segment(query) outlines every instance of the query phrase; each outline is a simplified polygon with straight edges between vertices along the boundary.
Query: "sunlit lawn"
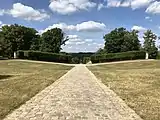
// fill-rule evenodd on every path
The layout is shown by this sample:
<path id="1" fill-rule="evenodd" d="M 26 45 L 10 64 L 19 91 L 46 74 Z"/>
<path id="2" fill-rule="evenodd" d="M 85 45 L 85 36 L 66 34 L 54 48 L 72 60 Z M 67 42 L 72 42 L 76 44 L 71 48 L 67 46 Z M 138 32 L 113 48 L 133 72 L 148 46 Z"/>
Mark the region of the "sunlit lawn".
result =
<path id="1" fill-rule="evenodd" d="M 145 61 L 143 62 L 124 63 L 110 64 L 106 65 L 92 66 L 88 68 L 98 77 L 98 78 L 102 80 L 104 84 L 105 84 L 117 93 L 131 108 L 135 110 L 137 114 L 138 114 L 145 120 L 160 120 L 160 61 Z"/>
<path id="2" fill-rule="evenodd" d="M 33 63 L 29 62 L 11 61 L 0 61 L 0 119 L 4 118 L 6 115 L 19 106 L 24 103 L 36 94 L 51 84 L 56 80 L 62 76 L 69 70 L 72 68 L 72 67 L 60 65 L 48 64 Z"/>

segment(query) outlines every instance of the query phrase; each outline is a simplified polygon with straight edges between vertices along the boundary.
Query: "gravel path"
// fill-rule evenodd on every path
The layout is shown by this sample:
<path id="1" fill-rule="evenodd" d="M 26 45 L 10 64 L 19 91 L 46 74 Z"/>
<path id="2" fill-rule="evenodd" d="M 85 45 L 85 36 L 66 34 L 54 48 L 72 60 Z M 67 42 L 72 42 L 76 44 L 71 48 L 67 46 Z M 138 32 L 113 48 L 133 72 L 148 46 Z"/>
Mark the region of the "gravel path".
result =
<path id="1" fill-rule="evenodd" d="M 78 65 L 75 67 L 66 74 L 61 78 L 51 85 L 38 94 L 19 108 L 6 117 L 4 120 L 142 120 L 139 116 L 124 103 L 116 94 L 104 85 L 83 65 Z"/>

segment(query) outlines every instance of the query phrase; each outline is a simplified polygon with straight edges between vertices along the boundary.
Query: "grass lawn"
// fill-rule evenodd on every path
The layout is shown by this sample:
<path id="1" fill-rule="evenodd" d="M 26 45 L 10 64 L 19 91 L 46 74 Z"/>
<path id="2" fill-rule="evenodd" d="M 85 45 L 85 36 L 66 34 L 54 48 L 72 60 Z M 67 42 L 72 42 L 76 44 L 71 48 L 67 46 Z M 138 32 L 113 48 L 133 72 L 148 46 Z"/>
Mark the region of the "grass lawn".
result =
<path id="1" fill-rule="evenodd" d="M 136 113 L 140 115 L 144 120 L 160 120 L 160 61 L 145 61 L 143 62 L 123 63 L 110 64 L 106 65 L 92 66 L 88 67 L 97 77 L 97 78 L 101 79 L 103 83 L 109 87 L 119 95 L 132 109 L 136 111 Z"/>
<path id="2" fill-rule="evenodd" d="M 33 63 L 29 62 L 11 61 L 5 60 L 7 61 L 0 61 L 0 120 L 4 118 L 6 115 L 19 106 L 24 103 L 28 100 L 46 87 L 53 83 L 56 80 L 62 76 L 69 70 L 72 68 L 72 67 L 60 65 L 49 64 Z"/>

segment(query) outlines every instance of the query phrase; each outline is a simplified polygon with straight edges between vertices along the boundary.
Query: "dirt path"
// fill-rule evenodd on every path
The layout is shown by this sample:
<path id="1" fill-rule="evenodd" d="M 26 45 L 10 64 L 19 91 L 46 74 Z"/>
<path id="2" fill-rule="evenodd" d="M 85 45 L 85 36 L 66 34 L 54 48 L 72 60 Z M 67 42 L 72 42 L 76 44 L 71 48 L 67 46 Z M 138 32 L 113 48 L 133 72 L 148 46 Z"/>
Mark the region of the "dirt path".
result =
<path id="1" fill-rule="evenodd" d="M 66 74 L 61 78 L 51 85 L 38 94 L 19 108 L 5 118 L 4 120 L 141 120 L 141 118 L 122 101 L 116 94 L 104 85 L 83 65 L 78 65 L 75 67 Z"/>

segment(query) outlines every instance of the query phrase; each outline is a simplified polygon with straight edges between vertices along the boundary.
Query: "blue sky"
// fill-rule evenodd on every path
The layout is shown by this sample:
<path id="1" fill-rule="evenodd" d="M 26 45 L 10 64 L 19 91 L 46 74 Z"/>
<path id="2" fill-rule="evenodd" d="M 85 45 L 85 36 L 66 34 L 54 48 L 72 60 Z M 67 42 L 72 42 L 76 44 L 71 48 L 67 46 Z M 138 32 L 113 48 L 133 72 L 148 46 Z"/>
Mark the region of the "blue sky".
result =
<path id="1" fill-rule="evenodd" d="M 160 2 L 155 0 L 40 0 L 1 0 L 0 9 L 0 27 L 6 24 L 13 24 L 15 23 L 35 28 L 40 34 L 52 28 L 58 27 L 62 29 L 68 35 L 70 39 L 63 48 L 63 51 L 72 52 L 80 52 L 78 51 L 84 52 L 88 51 L 89 52 L 93 52 L 97 50 L 102 47 L 103 47 L 104 43 L 103 36 L 104 35 L 112 30 L 117 27 L 124 27 L 130 30 L 135 29 L 140 31 L 139 38 L 143 43 L 142 33 L 148 29 L 151 29 L 155 34 L 160 35 L 160 25 L 159 21 L 160 17 Z"/>

